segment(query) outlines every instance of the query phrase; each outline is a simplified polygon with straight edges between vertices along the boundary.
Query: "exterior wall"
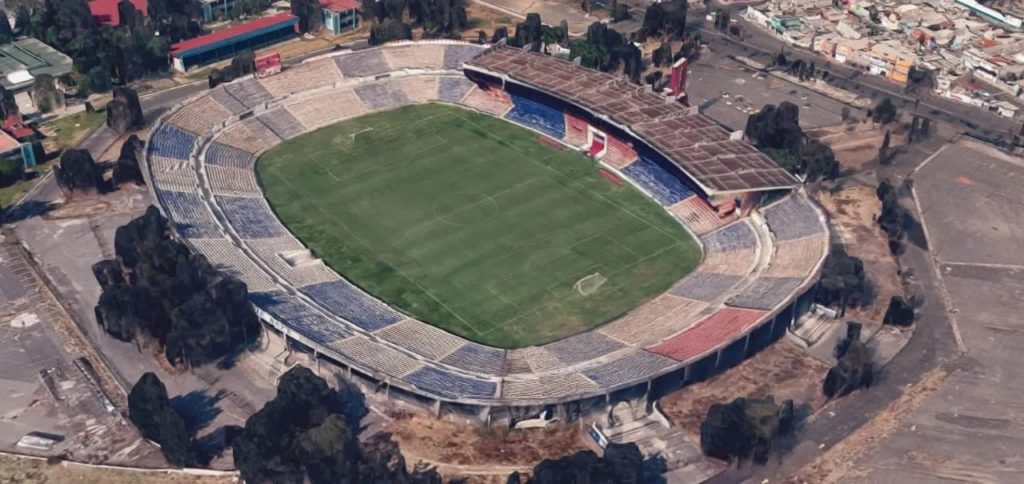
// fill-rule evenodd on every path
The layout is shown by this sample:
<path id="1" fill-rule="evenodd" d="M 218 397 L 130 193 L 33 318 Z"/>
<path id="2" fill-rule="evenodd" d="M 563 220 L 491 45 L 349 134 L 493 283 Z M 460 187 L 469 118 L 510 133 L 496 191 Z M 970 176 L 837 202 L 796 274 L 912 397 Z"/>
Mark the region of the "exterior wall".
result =
<path id="1" fill-rule="evenodd" d="M 236 54 L 245 50 L 262 48 L 280 42 L 296 35 L 297 31 L 297 22 L 288 22 L 266 28 L 207 46 L 177 53 L 172 56 L 172 67 L 179 72 L 184 72 L 191 68 L 230 58 Z"/>
<path id="2" fill-rule="evenodd" d="M 334 34 L 338 34 L 346 30 L 353 29 L 357 29 L 359 25 L 358 13 L 355 9 L 341 12 L 323 9 L 323 26 Z"/>

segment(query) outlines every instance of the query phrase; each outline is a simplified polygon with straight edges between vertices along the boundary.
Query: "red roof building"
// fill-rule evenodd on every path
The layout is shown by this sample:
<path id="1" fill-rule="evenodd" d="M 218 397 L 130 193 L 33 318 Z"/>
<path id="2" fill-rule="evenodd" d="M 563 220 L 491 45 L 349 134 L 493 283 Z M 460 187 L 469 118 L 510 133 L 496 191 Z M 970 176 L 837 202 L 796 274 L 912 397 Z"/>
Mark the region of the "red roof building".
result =
<path id="1" fill-rule="evenodd" d="M 228 28 L 173 44 L 170 48 L 170 54 L 173 60 L 173 65 L 176 70 L 183 72 L 192 67 L 232 57 L 237 53 L 246 50 L 255 50 L 282 41 L 295 35 L 298 30 L 298 18 L 290 13 L 285 12 L 233 26 Z"/>
<path id="2" fill-rule="evenodd" d="M 12 114 L 3 122 L 3 130 L 16 140 L 23 140 L 34 135 L 36 133 L 32 129 L 24 124 L 20 114 Z"/>
<path id="3" fill-rule="evenodd" d="M 120 0 L 89 0 L 89 8 L 95 23 L 102 26 L 104 25 L 114 27 L 120 25 L 120 16 L 118 10 L 118 4 Z M 136 9 L 141 12 L 143 16 L 148 16 L 148 4 L 147 0 L 130 0 Z"/>

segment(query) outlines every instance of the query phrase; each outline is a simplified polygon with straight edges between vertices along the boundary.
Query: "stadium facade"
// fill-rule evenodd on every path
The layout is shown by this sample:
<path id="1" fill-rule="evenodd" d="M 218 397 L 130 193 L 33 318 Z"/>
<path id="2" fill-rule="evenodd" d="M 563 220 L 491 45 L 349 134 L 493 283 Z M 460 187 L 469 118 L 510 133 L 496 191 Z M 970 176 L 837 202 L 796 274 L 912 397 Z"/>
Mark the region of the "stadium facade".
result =
<path id="1" fill-rule="evenodd" d="M 240 79 L 205 92 L 160 118 L 147 143 L 145 173 L 156 200 L 182 240 L 246 283 L 256 310 L 267 326 L 317 358 L 334 363 L 396 398 L 429 408 L 439 415 L 453 414 L 485 420 L 518 418 L 547 408 L 566 420 L 599 411 L 618 401 L 651 400 L 681 386 L 704 379 L 738 363 L 777 340 L 810 305 L 829 244 L 825 215 L 800 191 L 798 181 L 749 144 L 693 110 L 616 77 L 542 55 L 503 47 L 485 47 L 449 41 L 406 42 L 312 59 L 272 77 Z M 593 157 L 600 170 L 633 184 L 667 210 L 700 240 L 704 254 L 701 265 L 662 295 L 603 326 L 549 344 L 506 350 L 477 344 L 417 320 L 366 293 L 327 267 L 280 223 L 264 197 L 253 172 L 257 156 L 286 139 L 363 114 L 426 102 L 447 103 L 505 119 Z"/>

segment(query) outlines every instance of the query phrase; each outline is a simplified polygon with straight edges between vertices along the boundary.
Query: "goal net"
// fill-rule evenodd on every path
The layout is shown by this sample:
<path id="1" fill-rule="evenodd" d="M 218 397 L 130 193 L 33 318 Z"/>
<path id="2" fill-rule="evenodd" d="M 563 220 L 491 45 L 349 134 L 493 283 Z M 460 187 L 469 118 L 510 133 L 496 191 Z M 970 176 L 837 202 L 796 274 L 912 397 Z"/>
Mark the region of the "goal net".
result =
<path id="1" fill-rule="evenodd" d="M 587 296 L 597 291 L 608 279 L 598 272 L 579 279 L 574 285 L 574 288 L 580 295 Z"/>

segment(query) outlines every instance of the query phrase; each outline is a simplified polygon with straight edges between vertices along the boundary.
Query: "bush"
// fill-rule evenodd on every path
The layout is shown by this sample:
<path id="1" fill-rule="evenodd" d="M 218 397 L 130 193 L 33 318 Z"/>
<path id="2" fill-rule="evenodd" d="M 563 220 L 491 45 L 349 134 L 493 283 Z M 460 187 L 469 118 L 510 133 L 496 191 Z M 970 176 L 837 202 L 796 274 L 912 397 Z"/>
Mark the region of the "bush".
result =
<path id="1" fill-rule="evenodd" d="M 0 187 L 8 186 L 22 180 L 24 173 L 23 163 L 19 160 L 13 159 L 0 159 Z"/>

